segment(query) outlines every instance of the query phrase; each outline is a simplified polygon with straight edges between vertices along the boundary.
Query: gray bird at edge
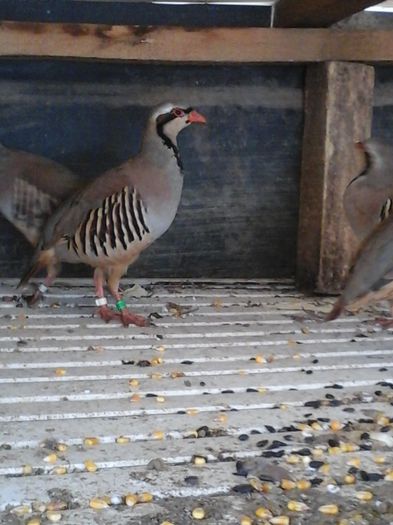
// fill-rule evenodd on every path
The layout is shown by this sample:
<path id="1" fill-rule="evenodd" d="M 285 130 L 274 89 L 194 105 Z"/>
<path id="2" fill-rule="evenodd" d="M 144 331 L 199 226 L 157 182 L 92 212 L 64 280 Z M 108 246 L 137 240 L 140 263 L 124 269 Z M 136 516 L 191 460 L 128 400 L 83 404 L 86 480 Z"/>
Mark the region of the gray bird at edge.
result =
<path id="1" fill-rule="evenodd" d="M 23 286 L 43 267 L 50 267 L 52 279 L 58 274 L 60 262 L 84 263 L 93 267 L 96 298 L 99 316 L 107 322 L 119 316 L 124 326 L 131 324 L 146 326 L 149 322 L 144 318 L 129 312 L 119 291 L 119 283 L 122 276 L 143 251 L 168 229 L 175 217 L 180 201 L 183 184 L 183 167 L 177 143 L 177 134 L 192 123 L 205 123 L 207 119 L 192 108 L 165 103 L 152 112 L 145 129 L 140 152 L 119 166 L 106 172 L 69 199 L 54 213 L 47 223 L 30 266 L 18 285 Z M 116 302 L 117 313 L 109 308 L 104 293 L 105 281 Z"/>
<path id="2" fill-rule="evenodd" d="M 347 306 L 357 309 L 370 303 L 382 300 L 392 300 L 393 284 L 393 216 L 391 215 L 393 198 L 393 151 L 392 147 L 374 139 L 370 139 L 362 143 L 358 143 L 358 147 L 365 153 L 366 167 L 362 173 L 350 182 L 344 194 L 344 208 L 350 225 L 360 241 L 360 245 L 343 292 L 331 311 L 327 316 L 325 320 L 332 320 L 338 317 Z M 391 325 L 393 321 L 389 319 L 377 319 L 381 324 L 387 327 Z"/>

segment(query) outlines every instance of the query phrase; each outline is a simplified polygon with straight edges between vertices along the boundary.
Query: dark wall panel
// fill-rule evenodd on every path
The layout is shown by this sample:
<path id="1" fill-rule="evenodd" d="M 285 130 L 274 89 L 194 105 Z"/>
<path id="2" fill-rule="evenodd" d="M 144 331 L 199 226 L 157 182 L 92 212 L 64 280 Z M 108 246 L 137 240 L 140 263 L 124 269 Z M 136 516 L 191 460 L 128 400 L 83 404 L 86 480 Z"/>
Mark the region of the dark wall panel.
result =
<path id="1" fill-rule="evenodd" d="M 183 198 L 175 223 L 166 235 L 141 256 L 129 273 L 136 276 L 190 276 L 219 277 L 288 276 L 294 274 L 298 199 L 298 186 L 303 118 L 302 109 L 303 69 L 299 67 L 184 67 L 39 61 L 3 61 L 0 65 L 0 139 L 5 145 L 44 155 L 64 163 L 83 177 L 92 177 L 137 153 L 144 122 L 152 106 L 163 101 L 178 101 L 197 107 L 208 117 L 208 127 L 186 129 L 179 140 L 186 171 Z M 5 220 L 0 219 L 0 276 L 17 276 L 31 252 L 21 237 Z M 70 267 L 67 274 L 90 275 L 90 270 Z"/>

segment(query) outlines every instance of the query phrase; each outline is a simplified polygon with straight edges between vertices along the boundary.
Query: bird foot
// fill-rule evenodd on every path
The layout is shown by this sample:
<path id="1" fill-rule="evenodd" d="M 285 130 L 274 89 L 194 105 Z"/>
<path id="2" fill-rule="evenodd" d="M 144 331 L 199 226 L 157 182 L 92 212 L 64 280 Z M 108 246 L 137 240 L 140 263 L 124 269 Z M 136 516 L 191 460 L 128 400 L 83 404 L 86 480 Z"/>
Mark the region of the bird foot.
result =
<path id="1" fill-rule="evenodd" d="M 393 318 L 381 317 L 375 319 L 375 322 L 381 326 L 382 328 L 387 329 L 393 327 Z"/>
<path id="2" fill-rule="evenodd" d="M 31 307 L 33 306 L 44 298 L 44 294 L 37 288 L 33 294 L 31 295 L 22 295 L 23 300 L 25 300 L 28 306 Z"/>
<path id="3" fill-rule="evenodd" d="M 131 312 L 126 308 L 125 308 L 121 311 L 120 316 L 123 326 L 127 327 L 131 324 L 133 324 L 140 327 L 145 327 L 150 325 L 150 320 L 138 315 L 134 314 Z"/>
<path id="4" fill-rule="evenodd" d="M 106 305 L 104 306 L 100 306 L 97 311 L 100 317 L 107 323 L 114 319 L 120 318 L 120 314 L 114 311 L 107 306 Z"/>

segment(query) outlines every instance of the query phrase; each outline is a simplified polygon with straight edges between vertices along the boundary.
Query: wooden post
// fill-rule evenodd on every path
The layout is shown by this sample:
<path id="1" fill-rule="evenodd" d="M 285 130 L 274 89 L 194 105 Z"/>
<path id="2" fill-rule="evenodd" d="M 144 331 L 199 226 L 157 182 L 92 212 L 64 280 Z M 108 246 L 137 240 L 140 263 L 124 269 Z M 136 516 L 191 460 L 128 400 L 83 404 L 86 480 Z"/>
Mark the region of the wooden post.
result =
<path id="1" fill-rule="evenodd" d="M 305 91 L 305 116 L 300 193 L 297 270 L 297 283 L 300 288 L 326 293 L 338 293 L 343 286 L 357 243 L 347 222 L 343 208 L 343 193 L 348 183 L 361 172 L 362 164 L 354 146 L 355 142 L 369 137 L 371 132 L 374 73 L 373 67 L 361 64 L 341 62 L 329 62 L 308 66 Z"/>

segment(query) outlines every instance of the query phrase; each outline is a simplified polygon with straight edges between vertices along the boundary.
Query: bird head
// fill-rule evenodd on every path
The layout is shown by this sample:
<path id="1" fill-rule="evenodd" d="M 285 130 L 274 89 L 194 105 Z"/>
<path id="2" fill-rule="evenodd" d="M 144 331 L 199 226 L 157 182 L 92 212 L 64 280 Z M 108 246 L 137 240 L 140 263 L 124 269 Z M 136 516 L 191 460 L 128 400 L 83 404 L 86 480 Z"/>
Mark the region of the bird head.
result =
<path id="1" fill-rule="evenodd" d="M 160 106 L 153 112 L 152 117 L 155 123 L 158 135 L 164 138 L 165 137 L 175 144 L 176 142 L 176 137 L 181 130 L 194 123 L 205 124 L 206 122 L 206 118 L 191 107 L 189 107 L 167 103 Z"/>

